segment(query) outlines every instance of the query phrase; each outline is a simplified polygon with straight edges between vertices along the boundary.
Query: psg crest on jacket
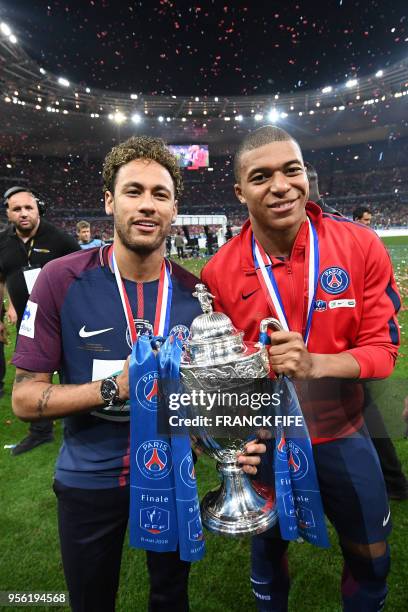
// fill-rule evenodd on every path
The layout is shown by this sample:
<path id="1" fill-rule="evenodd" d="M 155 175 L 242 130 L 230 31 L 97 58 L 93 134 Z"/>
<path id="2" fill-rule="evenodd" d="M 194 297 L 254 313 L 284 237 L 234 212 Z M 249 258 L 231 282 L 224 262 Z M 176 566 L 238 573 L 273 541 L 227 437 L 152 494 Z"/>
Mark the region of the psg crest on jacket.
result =
<path id="1" fill-rule="evenodd" d="M 327 293 L 335 295 L 339 294 L 345 291 L 348 287 L 350 283 L 349 275 L 343 268 L 337 267 L 329 267 L 324 270 L 321 274 L 320 279 L 320 283 L 323 290 Z"/>

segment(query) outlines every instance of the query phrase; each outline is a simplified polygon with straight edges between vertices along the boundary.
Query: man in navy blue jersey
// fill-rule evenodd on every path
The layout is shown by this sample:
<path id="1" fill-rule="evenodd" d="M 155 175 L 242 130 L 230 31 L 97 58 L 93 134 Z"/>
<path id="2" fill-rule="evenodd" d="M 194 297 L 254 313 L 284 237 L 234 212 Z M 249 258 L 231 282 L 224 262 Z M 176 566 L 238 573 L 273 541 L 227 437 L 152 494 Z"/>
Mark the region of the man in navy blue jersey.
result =
<path id="1" fill-rule="evenodd" d="M 72 254 L 45 266 L 28 301 L 13 362 L 18 367 L 12 396 L 15 414 L 24 420 L 65 417 L 64 440 L 57 462 L 54 489 L 57 496 L 60 540 L 65 575 L 74 612 L 113 612 L 118 587 L 122 547 L 129 514 L 129 399 L 128 365 L 134 333 L 151 335 L 155 324 L 166 237 L 177 212 L 177 200 L 182 190 L 182 179 L 176 161 L 161 140 L 147 137 L 134 137 L 112 149 L 105 159 L 103 171 L 106 213 L 113 216 L 115 228 L 113 245 Z M 162 553 L 147 551 L 147 561 L 150 579 L 149 611 L 188 611 L 187 584 L 190 564 L 180 560 L 177 551 Z M 173 263 L 171 269 L 172 293 L 169 328 L 171 333 L 186 337 L 192 320 L 202 311 L 192 294 L 197 278 Z M 239 457 L 248 473 L 255 474 L 259 456 Z M 52 373 L 58 369 L 62 385 L 51 384 Z M 259 450 L 259 445 L 253 444 L 248 449 L 249 453 Z"/>

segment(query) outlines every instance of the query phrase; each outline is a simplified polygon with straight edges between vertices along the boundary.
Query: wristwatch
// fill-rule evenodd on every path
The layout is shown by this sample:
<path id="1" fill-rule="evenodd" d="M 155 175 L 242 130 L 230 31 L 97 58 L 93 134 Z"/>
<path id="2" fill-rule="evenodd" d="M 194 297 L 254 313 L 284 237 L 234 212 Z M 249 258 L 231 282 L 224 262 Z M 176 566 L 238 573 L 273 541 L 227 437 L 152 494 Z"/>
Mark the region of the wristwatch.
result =
<path id="1" fill-rule="evenodd" d="M 111 376 L 101 381 L 100 391 L 101 397 L 106 406 L 111 406 L 116 404 L 120 402 L 119 397 L 119 387 L 116 380 L 117 376 Z"/>

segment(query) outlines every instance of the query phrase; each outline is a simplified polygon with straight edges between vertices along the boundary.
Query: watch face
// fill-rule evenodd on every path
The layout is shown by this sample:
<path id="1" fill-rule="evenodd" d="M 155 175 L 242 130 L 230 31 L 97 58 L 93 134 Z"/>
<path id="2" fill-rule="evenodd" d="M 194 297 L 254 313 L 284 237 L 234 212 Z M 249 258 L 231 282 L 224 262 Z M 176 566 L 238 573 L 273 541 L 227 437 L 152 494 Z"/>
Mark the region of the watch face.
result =
<path id="1" fill-rule="evenodd" d="M 101 392 L 102 399 L 106 402 L 110 402 L 117 397 L 118 393 L 118 386 L 115 380 L 109 378 L 102 381 L 100 392 Z"/>

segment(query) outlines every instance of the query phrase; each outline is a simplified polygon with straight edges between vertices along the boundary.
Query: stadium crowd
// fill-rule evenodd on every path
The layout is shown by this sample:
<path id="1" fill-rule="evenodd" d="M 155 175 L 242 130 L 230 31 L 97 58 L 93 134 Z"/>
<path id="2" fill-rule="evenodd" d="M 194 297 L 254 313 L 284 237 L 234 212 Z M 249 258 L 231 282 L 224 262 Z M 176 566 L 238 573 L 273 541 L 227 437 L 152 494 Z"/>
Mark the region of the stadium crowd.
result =
<path id="1" fill-rule="evenodd" d="M 320 190 L 326 202 L 350 218 L 354 209 L 359 206 L 369 207 L 373 214 L 373 227 L 384 228 L 408 225 L 408 139 L 389 141 L 328 150 L 313 150 L 305 152 L 305 157 L 318 170 Z M 93 219 L 93 234 L 106 240 L 112 237 L 113 227 L 104 214 L 99 160 L 79 155 L 70 155 L 65 158 L 53 157 L 15 156 L 2 159 L 0 173 L 0 187 L 3 191 L 14 184 L 34 186 L 47 205 L 49 218 L 54 224 L 75 235 L 75 225 L 79 218 Z M 225 214 L 231 226 L 241 226 L 245 218 L 245 212 L 235 198 L 232 156 L 210 157 L 210 169 L 205 168 L 192 172 L 184 172 L 185 188 L 178 211 L 187 214 Z M 193 235 L 203 235 L 203 228 L 198 226 L 190 228 Z"/>

